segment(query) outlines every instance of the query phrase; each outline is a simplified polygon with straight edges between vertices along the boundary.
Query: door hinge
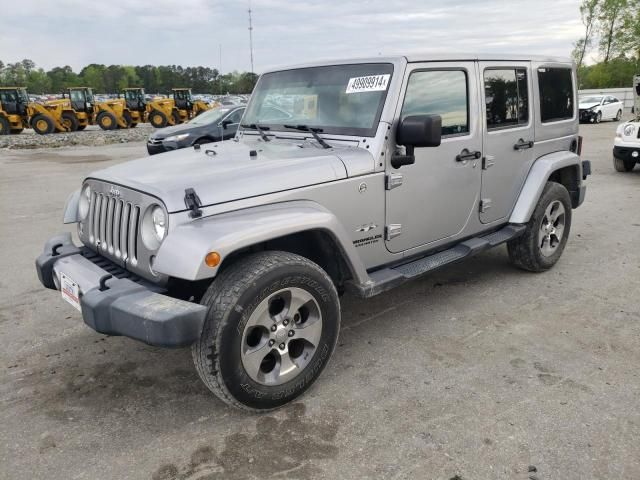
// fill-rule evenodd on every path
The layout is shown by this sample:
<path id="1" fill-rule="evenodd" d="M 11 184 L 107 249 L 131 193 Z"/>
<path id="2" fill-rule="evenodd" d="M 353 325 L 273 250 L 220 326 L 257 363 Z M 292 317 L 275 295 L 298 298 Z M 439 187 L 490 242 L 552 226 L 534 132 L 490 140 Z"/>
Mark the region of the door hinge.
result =
<path id="1" fill-rule="evenodd" d="M 491 155 L 487 155 L 482 158 L 482 170 L 486 170 L 492 166 L 495 165 L 495 157 Z"/>
<path id="2" fill-rule="evenodd" d="M 400 224 L 390 224 L 385 227 L 385 236 L 386 240 L 390 240 L 402 234 L 402 225 Z"/>
<path id="3" fill-rule="evenodd" d="M 481 213 L 485 213 L 487 211 L 491 208 L 491 203 L 492 203 L 491 199 L 487 199 L 481 199 L 479 206 L 479 210 Z"/>
<path id="4" fill-rule="evenodd" d="M 391 173 L 385 177 L 385 186 L 386 190 L 391 190 L 402 185 L 403 181 L 403 175 L 398 173 Z"/>

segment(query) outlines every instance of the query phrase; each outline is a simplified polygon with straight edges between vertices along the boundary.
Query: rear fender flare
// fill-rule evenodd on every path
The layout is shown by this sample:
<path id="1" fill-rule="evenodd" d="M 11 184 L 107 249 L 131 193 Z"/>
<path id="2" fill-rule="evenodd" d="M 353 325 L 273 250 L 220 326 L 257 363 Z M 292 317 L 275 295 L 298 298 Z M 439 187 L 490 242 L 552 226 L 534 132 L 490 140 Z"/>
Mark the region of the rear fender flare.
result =
<path id="1" fill-rule="evenodd" d="M 558 170 L 570 166 L 575 166 L 581 170 L 581 162 L 579 156 L 569 151 L 562 151 L 545 155 L 536 160 L 529 172 L 526 180 L 510 217 L 510 223 L 523 224 L 528 222 L 536 206 L 544 188 L 551 175 Z M 582 174 L 579 170 L 577 178 L 581 178 Z"/>
<path id="2" fill-rule="evenodd" d="M 356 282 L 365 283 L 369 278 L 365 268 L 344 228 L 335 216 L 325 208 L 313 201 L 292 201 L 240 210 L 198 219 L 178 226 L 170 231 L 157 253 L 153 268 L 159 273 L 184 280 L 194 281 L 212 278 L 217 275 L 219 267 L 211 268 L 204 263 L 205 255 L 213 251 L 218 252 L 222 259 L 221 265 L 233 253 L 260 243 L 293 234 L 311 230 L 321 230 L 331 235 L 341 250 L 335 254 L 341 254 Z"/>

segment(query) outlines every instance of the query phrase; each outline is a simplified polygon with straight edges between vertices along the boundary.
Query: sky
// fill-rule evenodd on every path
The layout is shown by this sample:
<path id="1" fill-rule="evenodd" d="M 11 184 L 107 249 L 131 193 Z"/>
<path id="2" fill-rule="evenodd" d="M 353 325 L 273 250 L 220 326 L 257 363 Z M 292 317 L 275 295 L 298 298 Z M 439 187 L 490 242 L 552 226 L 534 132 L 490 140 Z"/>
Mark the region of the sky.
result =
<path id="1" fill-rule="evenodd" d="M 454 52 L 523 53 L 569 56 L 574 41 L 580 38 L 583 29 L 579 15 L 579 0 L 382 0 L 362 1 L 336 0 L 314 1 L 252 0 L 254 69 L 256 73 L 278 66 L 318 60 L 424 52 L 443 53 Z M 89 63 L 138 65 L 150 64 L 158 65 L 206 66 L 226 71 L 251 71 L 248 23 L 249 0 L 221 1 L 213 0 L 21 0 L 0 0 L 0 60 L 9 63 L 29 58 L 45 69 L 69 64 L 76 72 Z"/>

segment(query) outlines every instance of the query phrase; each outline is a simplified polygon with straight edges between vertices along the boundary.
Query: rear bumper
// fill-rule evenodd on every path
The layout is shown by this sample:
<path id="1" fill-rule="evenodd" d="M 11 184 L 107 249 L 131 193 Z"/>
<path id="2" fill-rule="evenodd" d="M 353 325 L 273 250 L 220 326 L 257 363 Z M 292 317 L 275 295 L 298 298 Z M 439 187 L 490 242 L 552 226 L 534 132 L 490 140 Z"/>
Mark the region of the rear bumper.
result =
<path id="1" fill-rule="evenodd" d="M 190 345 L 199 338 L 206 314 L 206 307 L 167 296 L 162 288 L 144 281 L 132 275 L 85 248 L 76 247 L 72 242 L 70 234 L 55 236 L 46 243 L 44 251 L 36 260 L 36 271 L 41 282 L 46 288 L 59 289 L 59 279 L 61 272 L 79 284 L 81 312 L 86 324 L 99 333 L 126 336 L 154 346 L 177 347 Z"/>
<path id="2" fill-rule="evenodd" d="M 613 156 L 618 159 L 622 160 L 627 161 L 633 160 L 640 163 L 640 147 L 615 146 L 614 145 L 613 152 Z"/>

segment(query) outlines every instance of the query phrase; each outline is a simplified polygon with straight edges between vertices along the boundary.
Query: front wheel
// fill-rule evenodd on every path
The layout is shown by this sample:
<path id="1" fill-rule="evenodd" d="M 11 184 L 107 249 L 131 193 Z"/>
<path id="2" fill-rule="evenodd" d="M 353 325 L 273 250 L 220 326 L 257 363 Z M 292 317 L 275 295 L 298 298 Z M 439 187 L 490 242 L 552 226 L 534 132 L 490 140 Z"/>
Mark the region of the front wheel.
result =
<path id="1" fill-rule="evenodd" d="M 553 182 L 547 182 L 539 201 L 526 227 L 524 234 L 507 243 L 510 262 L 517 267 L 534 272 L 541 272 L 550 269 L 558 260 L 563 252 L 570 232 L 572 208 L 569 193 L 563 185 Z"/>
<path id="2" fill-rule="evenodd" d="M 616 113 L 615 121 L 620 121 L 622 117 L 622 110 L 618 110 L 617 115 Z"/>
<path id="3" fill-rule="evenodd" d="M 614 167 L 617 172 L 628 172 L 632 171 L 635 166 L 636 161 L 632 159 L 622 159 L 614 157 Z"/>
<path id="4" fill-rule="evenodd" d="M 602 117 L 602 112 L 597 112 L 596 118 L 595 119 L 595 123 L 597 124 L 601 123 Z"/>
<path id="5" fill-rule="evenodd" d="M 207 387 L 227 404 L 249 411 L 263 411 L 279 407 L 291 401 L 310 387 L 327 364 L 336 344 L 340 323 L 340 307 L 337 292 L 330 278 L 319 266 L 303 257 L 286 252 L 266 251 L 247 256 L 224 270 L 208 289 L 201 302 L 209 308 L 200 339 L 192 347 L 194 362 L 200 377 Z"/>

